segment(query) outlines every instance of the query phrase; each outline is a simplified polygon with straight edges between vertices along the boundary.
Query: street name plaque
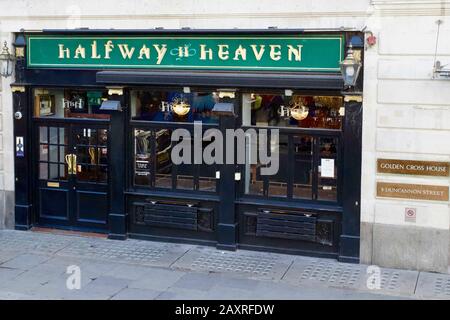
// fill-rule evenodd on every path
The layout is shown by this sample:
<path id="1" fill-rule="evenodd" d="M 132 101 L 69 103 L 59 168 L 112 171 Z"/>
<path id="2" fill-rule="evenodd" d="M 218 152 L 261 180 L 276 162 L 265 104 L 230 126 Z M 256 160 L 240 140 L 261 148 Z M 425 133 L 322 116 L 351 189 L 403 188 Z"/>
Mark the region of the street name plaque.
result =
<path id="1" fill-rule="evenodd" d="M 395 183 L 383 182 L 377 182 L 377 196 L 380 197 L 397 198 L 419 200 L 449 201 L 449 187 L 447 186 L 428 185 L 412 184 Z"/>

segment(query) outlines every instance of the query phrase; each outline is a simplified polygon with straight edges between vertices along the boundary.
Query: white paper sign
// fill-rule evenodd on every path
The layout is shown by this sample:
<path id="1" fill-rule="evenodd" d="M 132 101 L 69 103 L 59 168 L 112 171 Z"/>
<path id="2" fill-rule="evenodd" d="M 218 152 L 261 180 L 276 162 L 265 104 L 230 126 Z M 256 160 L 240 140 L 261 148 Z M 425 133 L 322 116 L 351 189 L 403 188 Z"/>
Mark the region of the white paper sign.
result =
<path id="1" fill-rule="evenodd" d="M 330 178 L 334 178 L 334 159 L 326 159 L 322 158 L 321 161 L 321 177 Z"/>

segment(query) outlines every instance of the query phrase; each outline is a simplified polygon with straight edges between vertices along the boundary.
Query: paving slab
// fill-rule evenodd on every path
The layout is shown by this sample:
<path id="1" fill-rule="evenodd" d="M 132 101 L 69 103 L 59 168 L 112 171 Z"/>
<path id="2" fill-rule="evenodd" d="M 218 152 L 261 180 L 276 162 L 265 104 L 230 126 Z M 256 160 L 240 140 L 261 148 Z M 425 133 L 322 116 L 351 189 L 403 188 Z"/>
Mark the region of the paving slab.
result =
<path id="1" fill-rule="evenodd" d="M 39 255 L 32 253 L 22 253 L 14 258 L 3 263 L 0 266 L 6 268 L 12 268 L 17 269 L 28 270 L 50 259 L 51 257 L 44 255 Z"/>
<path id="2" fill-rule="evenodd" d="M 128 286 L 129 288 L 142 289 L 149 289 L 159 291 L 163 291 L 174 285 L 178 280 L 187 273 L 175 270 L 168 270 L 156 268 L 150 268 L 149 271 L 136 280 L 131 281 Z"/>
<path id="3" fill-rule="evenodd" d="M 450 275 L 446 274 L 442 274 L 425 272 L 420 272 L 415 295 L 418 299 L 450 299 Z"/>
<path id="4" fill-rule="evenodd" d="M 159 295 L 163 292 L 149 289 L 126 288 L 125 288 L 116 294 L 110 299 L 113 300 L 152 300 L 159 296 Z"/>
<path id="5" fill-rule="evenodd" d="M 24 253 L 16 250 L 8 250 L 7 251 L 8 247 L 2 247 L 0 250 L 0 264 L 4 263 Z"/>
<path id="6" fill-rule="evenodd" d="M 220 251 L 216 249 L 202 247 L 198 247 L 189 251 L 171 266 L 174 268 L 183 270 L 202 271 L 225 273 L 232 273 L 236 275 L 240 275 L 245 277 L 259 279 L 280 279 L 288 269 L 294 259 L 293 256 L 277 254 L 253 252 L 245 250 L 241 250 L 233 252 L 227 251 Z"/>
<path id="7" fill-rule="evenodd" d="M 0 288 L 4 287 L 3 286 L 2 284 L 6 281 L 12 279 L 16 277 L 20 274 L 27 271 L 19 269 L 6 268 L 0 267 Z"/>
<path id="8" fill-rule="evenodd" d="M 297 257 L 292 265 L 281 281 L 291 284 L 308 287 L 326 287 L 368 291 L 372 293 L 381 294 L 406 295 L 408 296 L 413 295 L 418 277 L 418 271 L 413 271 L 383 268 L 378 268 L 379 274 L 379 282 L 374 282 L 376 278 L 367 265 L 343 263 L 328 259 Z"/>

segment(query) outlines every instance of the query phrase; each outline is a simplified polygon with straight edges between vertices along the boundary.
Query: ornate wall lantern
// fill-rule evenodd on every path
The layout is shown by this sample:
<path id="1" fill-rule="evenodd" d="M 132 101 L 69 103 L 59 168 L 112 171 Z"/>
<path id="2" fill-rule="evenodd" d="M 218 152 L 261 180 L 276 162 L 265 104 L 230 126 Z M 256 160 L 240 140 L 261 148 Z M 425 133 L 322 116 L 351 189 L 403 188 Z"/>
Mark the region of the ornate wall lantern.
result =
<path id="1" fill-rule="evenodd" d="M 353 47 L 350 42 L 346 58 L 340 63 L 340 67 L 344 82 L 344 86 L 349 87 L 354 87 L 358 78 L 362 66 L 361 62 L 356 59 L 353 54 Z"/>
<path id="2" fill-rule="evenodd" d="M 13 63 L 15 59 L 14 55 L 10 53 L 7 44 L 6 40 L 0 54 L 0 74 L 1 76 L 6 78 L 11 76 L 13 72 Z"/>

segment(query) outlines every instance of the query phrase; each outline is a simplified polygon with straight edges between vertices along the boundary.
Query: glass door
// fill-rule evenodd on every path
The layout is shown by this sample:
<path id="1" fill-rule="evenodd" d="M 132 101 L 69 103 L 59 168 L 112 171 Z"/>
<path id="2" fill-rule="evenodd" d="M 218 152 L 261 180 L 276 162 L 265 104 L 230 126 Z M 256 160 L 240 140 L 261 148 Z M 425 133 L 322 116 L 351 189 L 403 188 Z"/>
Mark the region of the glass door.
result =
<path id="1" fill-rule="evenodd" d="M 101 126 L 70 124 L 48 124 L 37 125 L 38 138 L 37 181 L 37 221 L 42 225 L 101 230 L 105 229 L 107 225 L 108 199 L 108 131 L 106 127 Z"/>

